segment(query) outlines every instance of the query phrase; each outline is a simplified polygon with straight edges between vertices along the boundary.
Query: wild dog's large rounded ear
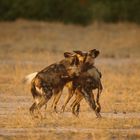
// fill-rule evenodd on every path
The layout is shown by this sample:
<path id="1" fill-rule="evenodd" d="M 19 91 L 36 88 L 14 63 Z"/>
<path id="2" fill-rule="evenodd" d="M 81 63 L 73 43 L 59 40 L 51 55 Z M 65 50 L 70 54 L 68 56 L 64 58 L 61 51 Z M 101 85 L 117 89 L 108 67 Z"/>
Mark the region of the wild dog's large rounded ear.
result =
<path id="1" fill-rule="evenodd" d="M 89 51 L 89 55 L 93 57 L 94 58 L 96 58 L 100 53 L 100 51 L 95 49 Z"/>
<path id="2" fill-rule="evenodd" d="M 88 53 L 84 52 L 77 50 L 78 51 L 73 51 L 73 52 L 82 56 L 84 56 Z"/>
<path id="3" fill-rule="evenodd" d="M 73 54 L 69 52 L 65 52 L 64 55 L 65 58 L 72 57 L 73 55 Z"/>

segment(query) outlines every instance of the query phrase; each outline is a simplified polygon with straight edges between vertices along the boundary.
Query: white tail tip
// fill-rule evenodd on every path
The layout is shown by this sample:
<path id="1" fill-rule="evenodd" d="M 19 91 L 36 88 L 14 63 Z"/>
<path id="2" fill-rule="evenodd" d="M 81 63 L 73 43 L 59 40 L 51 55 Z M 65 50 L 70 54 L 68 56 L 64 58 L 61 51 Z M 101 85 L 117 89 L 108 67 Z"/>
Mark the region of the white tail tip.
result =
<path id="1" fill-rule="evenodd" d="M 30 84 L 33 79 L 37 74 L 39 72 L 35 72 L 33 73 L 32 73 L 28 75 L 23 79 L 23 83 Z"/>

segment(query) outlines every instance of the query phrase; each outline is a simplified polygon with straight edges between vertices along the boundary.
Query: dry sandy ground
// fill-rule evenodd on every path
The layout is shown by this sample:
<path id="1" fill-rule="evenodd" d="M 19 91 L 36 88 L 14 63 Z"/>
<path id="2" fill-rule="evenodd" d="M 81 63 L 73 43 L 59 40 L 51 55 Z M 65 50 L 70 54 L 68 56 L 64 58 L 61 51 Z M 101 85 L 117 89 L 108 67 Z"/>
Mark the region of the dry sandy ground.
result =
<path id="1" fill-rule="evenodd" d="M 81 139 L 88 140 L 96 139 L 98 140 L 113 139 L 140 140 L 140 60 L 140 28 L 138 25 L 125 23 L 111 24 L 103 24 L 95 23 L 87 27 L 83 27 L 71 25 L 65 25 L 58 23 L 31 22 L 20 20 L 12 23 L 6 22 L 0 23 L 0 140 L 10 139 L 39 139 L 56 140 L 61 139 L 66 140 L 73 139 L 71 140 Z M 102 80 L 104 88 L 100 100 L 102 107 L 102 119 L 97 119 L 93 111 L 88 106 L 85 101 L 82 100 L 80 116 L 77 118 L 73 116 L 70 110 L 69 103 L 65 113 L 53 113 L 51 107 L 52 99 L 49 103 L 47 111 L 46 113 L 43 108 L 42 111 L 45 119 L 32 119 L 28 110 L 33 101 L 30 91 L 29 85 L 22 84 L 22 80 L 24 76 L 32 72 L 41 70 L 41 69 L 54 62 L 61 60 L 65 51 L 79 50 L 87 50 L 95 48 L 101 50 L 101 55 L 96 61 L 96 65 L 103 75 Z M 65 87 L 63 95 L 58 105 L 58 111 L 61 107 L 67 94 L 67 90 Z"/>

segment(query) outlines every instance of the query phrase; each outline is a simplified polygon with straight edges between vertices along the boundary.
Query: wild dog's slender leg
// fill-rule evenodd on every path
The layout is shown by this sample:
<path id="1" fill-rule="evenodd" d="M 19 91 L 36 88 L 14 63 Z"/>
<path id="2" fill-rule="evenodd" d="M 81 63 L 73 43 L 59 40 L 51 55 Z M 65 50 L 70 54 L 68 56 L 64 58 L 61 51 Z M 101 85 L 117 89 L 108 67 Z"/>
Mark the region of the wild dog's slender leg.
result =
<path id="1" fill-rule="evenodd" d="M 35 101 L 30 108 L 30 112 L 32 116 L 33 115 L 35 117 L 38 117 L 36 116 L 35 115 L 34 112 L 37 108 L 37 110 L 41 117 L 41 113 L 38 107 L 38 103 L 41 101 L 41 97 L 37 97 L 36 96 Z M 42 96 L 42 98 L 43 98 L 43 97 Z"/>
<path id="2" fill-rule="evenodd" d="M 79 97 L 79 99 L 78 97 L 72 107 L 72 113 L 76 116 L 80 115 L 79 114 L 79 111 L 80 103 L 83 98 L 84 97 Z M 74 108 L 77 107 L 77 109 Z"/>
<path id="3" fill-rule="evenodd" d="M 97 106 L 96 110 L 98 111 L 96 112 L 100 112 L 101 110 L 101 106 L 99 102 L 99 98 L 102 91 L 102 89 L 98 88 L 96 100 Z"/>
<path id="4" fill-rule="evenodd" d="M 53 93 L 57 95 L 56 96 L 53 104 L 53 109 L 57 114 L 57 104 L 62 94 L 62 90 L 61 90 L 57 93 Z"/>
<path id="5" fill-rule="evenodd" d="M 54 109 L 55 105 L 55 103 L 59 95 L 57 95 L 61 93 L 60 92 L 61 88 L 55 88 L 53 92 L 54 99 L 53 100 L 51 107 L 52 108 Z M 58 98 L 58 100 L 59 100 L 59 99 Z"/>
<path id="6" fill-rule="evenodd" d="M 85 99 L 91 108 L 93 110 L 94 110 L 97 117 L 101 117 L 100 113 L 98 111 L 97 113 L 95 101 L 93 100 L 92 95 L 92 91 L 86 91 L 83 89 L 82 88 L 82 93 Z"/>
<path id="7" fill-rule="evenodd" d="M 76 114 L 77 114 L 78 117 L 80 110 L 80 103 L 83 98 L 83 96 L 81 92 L 81 89 L 77 89 L 76 92 L 77 97 L 78 95 L 79 101 L 78 100 L 77 105 L 74 107 L 77 109 L 74 109 Z"/>
<path id="8" fill-rule="evenodd" d="M 53 101 L 51 105 L 51 108 L 53 108 L 55 100 L 56 100 L 57 94 L 54 90 L 54 93 L 56 94 L 53 94 L 54 98 L 53 96 Z"/>
<path id="9" fill-rule="evenodd" d="M 39 116 L 42 116 L 40 110 L 43 105 L 47 104 L 48 100 L 51 98 L 53 93 L 52 92 L 52 87 L 45 82 L 46 81 L 40 80 L 42 82 L 39 82 L 39 85 L 37 82 L 35 87 L 37 95 L 34 97 L 36 104 L 34 107 L 34 109 L 37 109 L 39 114 L 41 115 Z"/>
<path id="10" fill-rule="evenodd" d="M 80 110 L 80 104 L 81 100 L 77 105 L 77 107 L 75 111 L 78 117 Z"/>
<path id="11" fill-rule="evenodd" d="M 70 107 L 74 107 L 73 106 L 76 102 L 77 99 L 75 97 L 75 99 L 70 106 Z"/>
<path id="12" fill-rule="evenodd" d="M 34 109 L 36 105 L 35 101 L 30 108 L 29 111 L 30 109 L 30 114 L 34 116 Z"/>
<path id="13" fill-rule="evenodd" d="M 74 107 L 73 106 L 77 101 L 77 99 L 79 95 L 80 93 L 81 95 L 80 90 L 81 89 L 77 89 L 74 91 L 75 95 L 75 99 L 70 106 L 70 107 Z"/>
<path id="14" fill-rule="evenodd" d="M 30 110 L 30 114 L 34 116 L 34 112 L 36 105 L 36 100 L 35 100 L 37 97 L 37 93 L 35 87 L 35 85 L 34 80 L 31 84 L 31 92 L 33 97 L 35 101 L 32 105 L 29 110 Z"/>
<path id="15" fill-rule="evenodd" d="M 67 104 L 73 96 L 74 95 L 74 91 L 72 87 L 69 87 L 68 90 L 68 95 L 66 99 L 64 104 L 61 109 L 64 113 L 65 109 L 65 108 Z"/>
<path id="16" fill-rule="evenodd" d="M 38 104 L 37 103 L 36 108 L 39 114 L 39 118 L 40 116 L 42 120 L 43 116 L 40 110 L 42 106 L 46 104 L 48 100 L 45 99 L 47 98 L 42 97 Z"/>
<path id="17" fill-rule="evenodd" d="M 97 93 L 96 100 L 95 102 L 94 95 L 95 94 L 90 94 L 92 95 L 92 99 L 93 99 L 97 106 L 96 107 L 96 111 L 99 113 L 101 109 L 101 107 L 99 101 L 99 90 Z"/>
<path id="18" fill-rule="evenodd" d="M 91 97 L 93 101 L 93 103 L 94 101 L 96 105 L 95 97 L 94 99 L 94 93 L 92 91 Z M 96 107 L 97 109 L 97 106 Z"/>
<path id="19" fill-rule="evenodd" d="M 39 116 L 37 117 L 40 117 L 42 120 L 43 116 L 42 113 L 41 113 L 39 105 L 41 105 L 39 104 L 44 102 L 45 102 L 45 98 L 42 97 L 39 103 L 37 105 L 36 103 L 36 108 L 38 112 Z M 44 104 L 45 104 L 46 103 L 44 103 Z"/>
<path id="20" fill-rule="evenodd" d="M 78 104 L 77 102 L 77 106 L 75 107 L 77 107 L 75 111 L 77 115 L 78 113 L 79 115 L 80 109 L 80 104 L 81 100 Z M 91 94 L 92 99 L 95 101 L 94 96 L 94 94 Z M 79 94 L 81 94 L 82 98 L 83 96 L 79 90 L 78 93 L 79 91 Z"/>
<path id="21" fill-rule="evenodd" d="M 76 98 L 74 102 L 73 101 L 72 109 L 72 113 L 77 116 L 79 115 L 80 105 L 80 103 L 83 98 L 83 97 L 80 91 L 78 89 L 76 92 Z M 77 109 L 74 108 L 78 107 L 77 108 Z"/>
<path id="22" fill-rule="evenodd" d="M 39 102 L 36 107 L 42 119 L 42 115 L 40 111 L 40 110 L 43 105 L 47 104 L 48 100 L 49 101 L 53 94 L 51 90 L 46 91 L 48 92 L 45 91 L 45 96 L 43 96 Z"/>

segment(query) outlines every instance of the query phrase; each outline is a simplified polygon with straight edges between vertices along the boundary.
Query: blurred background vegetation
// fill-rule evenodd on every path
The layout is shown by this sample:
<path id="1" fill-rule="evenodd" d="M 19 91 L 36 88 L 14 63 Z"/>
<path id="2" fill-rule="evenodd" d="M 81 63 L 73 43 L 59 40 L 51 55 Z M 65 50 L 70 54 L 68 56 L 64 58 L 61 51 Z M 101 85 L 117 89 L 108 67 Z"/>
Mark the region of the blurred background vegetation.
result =
<path id="1" fill-rule="evenodd" d="M 86 25 L 94 21 L 114 22 L 125 21 L 140 23 L 140 0 L 115 0 L 117 1 L 111 0 L 0 0 L 0 19 L 1 21 L 6 20 L 15 20 L 19 18 L 21 18 L 33 20 L 56 21 L 61 21 L 65 23 L 74 23 L 79 24 Z"/>

